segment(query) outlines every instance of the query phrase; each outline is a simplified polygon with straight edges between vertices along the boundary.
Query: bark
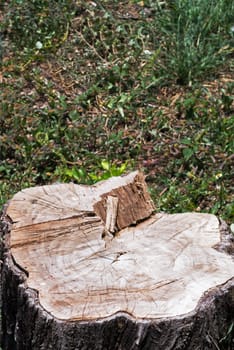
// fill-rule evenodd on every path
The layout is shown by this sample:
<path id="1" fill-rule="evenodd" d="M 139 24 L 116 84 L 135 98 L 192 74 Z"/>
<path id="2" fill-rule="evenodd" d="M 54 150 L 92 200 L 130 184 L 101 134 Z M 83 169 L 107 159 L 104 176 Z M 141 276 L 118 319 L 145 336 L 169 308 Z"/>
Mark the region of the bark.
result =
<path id="1" fill-rule="evenodd" d="M 213 215 L 196 213 L 174 214 L 154 213 L 155 209 L 148 193 L 142 174 L 135 172 L 123 177 L 114 178 L 90 187 L 71 184 L 60 184 L 27 189 L 16 194 L 1 214 L 0 229 L 4 237 L 2 278 L 3 292 L 3 350 L 45 350 L 49 349 L 68 350 L 135 350 L 224 349 L 233 350 L 234 310 L 234 243 L 225 223 Z"/>

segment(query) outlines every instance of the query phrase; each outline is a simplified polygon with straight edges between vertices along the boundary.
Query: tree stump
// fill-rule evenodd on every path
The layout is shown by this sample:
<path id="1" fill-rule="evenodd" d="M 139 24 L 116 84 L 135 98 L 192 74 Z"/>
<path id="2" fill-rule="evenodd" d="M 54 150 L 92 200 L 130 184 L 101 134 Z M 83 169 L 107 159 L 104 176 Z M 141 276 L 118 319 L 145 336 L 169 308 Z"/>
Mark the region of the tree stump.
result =
<path id="1" fill-rule="evenodd" d="M 172 214 L 156 213 L 141 172 L 134 172 L 123 177 L 112 178 L 92 186 L 69 184 L 57 184 L 26 189 L 16 194 L 6 207 L 1 217 L 1 230 L 4 235 L 4 248 L 2 273 L 3 295 L 3 350 L 130 350 L 233 349 L 234 309 L 234 277 L 233 242 L 225 224 L 214 215 L 195 213 Z"/>

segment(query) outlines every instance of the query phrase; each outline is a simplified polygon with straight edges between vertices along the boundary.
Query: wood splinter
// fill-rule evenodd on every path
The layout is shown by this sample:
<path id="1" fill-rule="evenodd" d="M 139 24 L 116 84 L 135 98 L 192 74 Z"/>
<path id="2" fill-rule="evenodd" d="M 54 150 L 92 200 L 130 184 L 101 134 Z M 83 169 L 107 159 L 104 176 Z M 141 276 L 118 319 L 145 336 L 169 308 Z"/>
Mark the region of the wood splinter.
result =
<path id="1" fill-rule="evenodd" d="M 106 203 L 106 220 L 105 225 L 104 236 L 110 236 L 110 233 L 113 237 L 117 229 L 117 219 L 118 205 L 118 201 L 119 203 L 118 197 L 114 196 L 107 196 Z"/>

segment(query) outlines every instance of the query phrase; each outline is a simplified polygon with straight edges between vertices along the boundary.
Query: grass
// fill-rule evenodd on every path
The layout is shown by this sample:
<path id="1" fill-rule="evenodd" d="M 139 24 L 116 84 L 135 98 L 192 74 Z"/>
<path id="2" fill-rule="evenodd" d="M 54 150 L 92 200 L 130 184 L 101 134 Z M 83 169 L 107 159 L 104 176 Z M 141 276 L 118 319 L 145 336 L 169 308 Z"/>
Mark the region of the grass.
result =
<path id="1" fill-rule="evenodd" d="M 233 19 L 234 2 L 227 0 L 218 1 L 184 0 L 158 2 L 154 1 L 65 1 L 13 0 L 0 5 L 1 33 L 0 52 L 1 56 L 0 147 L 0 204 L 4 204 L 15 193 L 25 187 L 52 183 L 57 181 L 83 183 L 87 184 L 137 168 L 145 172 L 152 196 L 159 211 L 174 212 L 196 211 L 213 213 L 222 217 L 230 224 L 234 221 L 233 189 L 234 113 L 234 69 L 233 56 L 234 48 Z"/>

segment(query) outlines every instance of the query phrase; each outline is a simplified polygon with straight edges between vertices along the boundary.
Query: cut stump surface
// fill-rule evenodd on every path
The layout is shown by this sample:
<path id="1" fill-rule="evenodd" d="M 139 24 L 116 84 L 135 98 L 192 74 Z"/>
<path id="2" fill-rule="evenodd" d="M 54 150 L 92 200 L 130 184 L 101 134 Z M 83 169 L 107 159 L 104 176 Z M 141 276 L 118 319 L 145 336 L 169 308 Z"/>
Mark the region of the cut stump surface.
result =
<path id="1" fill-rule="evenodd" d="M 212 302 L 206 300 L 221 300 L 226 305 L 220 318 L 225 318 L 225 323 L 210 339 L 204 337 L 204 343 L 209 342 L 212 350 L 212 337 L 216 343 L 231 324 L 231 315 L 234 310 L 234 261 L 232 257 L 233 241 L 216 216 L 208 214 L 190 213 L 168 215 L 160 213 L 154 214 L 154 207 L 147 190 L 143 175 L 136 171 L 124 177 L 116 177 L 89 187 L 72 184 L 58 184 L 27 189 L 16 194 L 10 202 L 2 218 L 2 223 L 12 222 L 5 231 L 5 253 L 3 274 L 4 290 L 8 290 L 7 284 L 15 284 L 11 289 L 10 298 L 18 298 L 15 314 L 6 297 L 5 314 L 5 327 L 18 334 L 14 341 L 5 336 L 5 345 L 7 350 L 14 344 L 19 344 L 15 349 L 47 349 L 50 343 L 58 349 L 89 349 L 91 339 L 87 339 L 87 345 L 67 345 L 61 346 L 60 340 L 51 340 L 48 344 L 48 335 L 37 346 L 36 323 L 43 322 L 46 313 L 57 323 L 68 329 L 73 325 L 105 323 L 111 322 L 121 316 L 141 327 L 132 336 L 132 344 L 124 346 L 126 340 L 118 340 L 115 344 L 103 345 L 108 340 L 99 333 L 99 342 L 95 341 L 90 349 L 184 349 L 175 343 L 175 347 L 169 347 L 165 341 L 165 347 L 160 347 L 163 335 L 158 335 L 158 340 L 147 340 L 145 326 L 175 320 L 189 319 L 192 325 L 191 317 L 197 316 L 204 305 L 216 315 Z M 24 321 L 21 315 L 30 301 L 33 307 L 44 314 L 40 322 L 34 317 L 34 346 L 31 338 L 26 341 L 19 340 L 24 331 Z M 185 349 L 195 349 L 196 341 L 194 347 L 186 345 Z M 198 342 L 201 335 L 194 332 Z M 64 338 L 68 337 L 64 330 Z"/>

